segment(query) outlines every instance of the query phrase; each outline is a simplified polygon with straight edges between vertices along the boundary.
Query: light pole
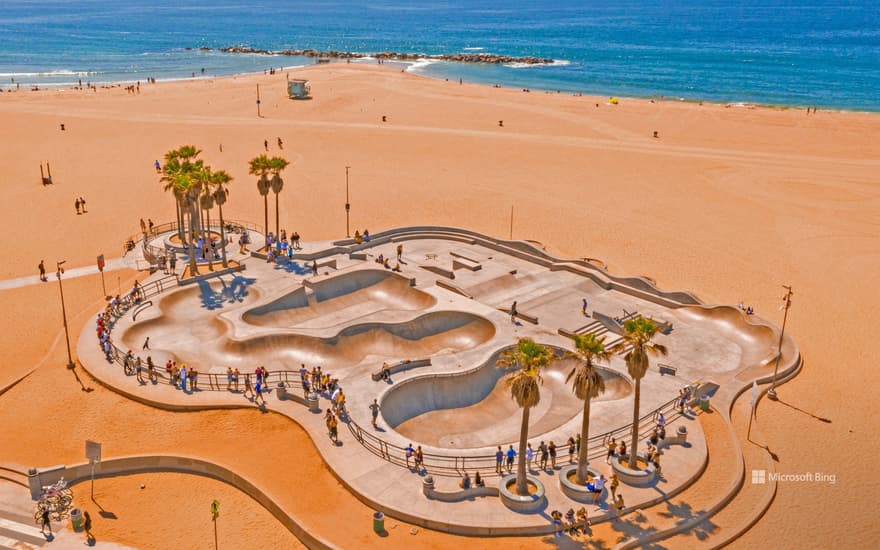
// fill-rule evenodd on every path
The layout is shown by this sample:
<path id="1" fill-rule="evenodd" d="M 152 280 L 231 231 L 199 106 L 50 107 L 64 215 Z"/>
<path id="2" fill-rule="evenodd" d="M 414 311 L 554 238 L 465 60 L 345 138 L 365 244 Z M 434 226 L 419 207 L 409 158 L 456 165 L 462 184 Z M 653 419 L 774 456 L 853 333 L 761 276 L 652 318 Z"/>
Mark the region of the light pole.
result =
<path id="1" fill-rule="evenodd" d="M 63 292 L 62 279 L 62 275 L 64 271 L 62 266 L 67 260 L 62 260 L 57 262 L 56 269 L 56 276 L 58 280 L 61 300 L 63 320 L 64 326 L 67 350 L 68 360 L 67 368 L 71 369 L 75 368 L 72 358 L 70 344 L 68 325 L 66 317 L 66 311 Z"/>
<path id="2" fill-rule="evenodd" d="M 346 201 L 345 205 L 346 215 L 346 236 L 350 238 L 350 213 L 349 190 L 349 172 L 350 166 L 346 166 Z"/>
<path id="3" fill-rule="evenodd" d="M 776 388 L 778 368 L 781 357 L 781 350 L 787 318 L 788 311 L 791 304 L 792 288 L 791 286 L 783 285 L 786 290 L 786 294 L 784 297 L 784 316 L 778 344 L 777 356 L 775 362 L 774 372 L 771 387 L 767 393 L 768 398 L 775 401 L 777 398 L 775 387 Z"/>

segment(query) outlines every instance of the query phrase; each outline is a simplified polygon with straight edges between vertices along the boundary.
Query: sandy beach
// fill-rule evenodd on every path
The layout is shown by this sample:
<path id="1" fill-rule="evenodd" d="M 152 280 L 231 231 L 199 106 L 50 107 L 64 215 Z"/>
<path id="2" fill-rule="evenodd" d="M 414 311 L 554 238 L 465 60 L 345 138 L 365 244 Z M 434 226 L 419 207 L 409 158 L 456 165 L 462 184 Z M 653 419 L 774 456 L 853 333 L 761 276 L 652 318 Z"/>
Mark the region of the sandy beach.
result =
<path id="1" fill-rule="evenodd" d="M 780 402 L 760 401 L 756 420 L 763 442 L 778 458 L 778 472 L 834 474 L 836 483 L 781 482 L 769 511 L 735 543 L 735 547 L 866 547 L 878 534 L 871 506 L 880 484 L 872 473 L 870 448 L 878 412 L 871 337 L 863 327 L 880 305 L 875 282 L 880 269 L 880 116 L 875 114 L 741 106 L 623 99 L 615 106 L 600 98 L 498 88 L 428 79 L 387 67 L 337 63 L 290 71 L 289 77 L 310 79 L 313 99 L 295 102 L 286 98 L 285 73 L 141 85 L 139 95 L 123 89 L 20 91 L 0 94 L 0 185 L 7 199 L 0 204 L 1 280 L 33 276 L 41 258 L 52 276 L 57 259 L 70 268 L 94 264 L 98 253 L 117 258 L 142 217 L 160 223 L 174 220 L 174 199 L 163 190 L 152 163 L 183 143 L 200 146 L 205 162 L 234 176 L 225 216 L 263 224 L 263 205 L 246 162 L 267 149 L 291 161 L 280 198 L 281 226 L 300 233 L 306 242 L 345 236 L 345 166 L 350 166 L 352 230 L 427 224 L 460 226 L 507 237 L 513 207 L 513 238 L 539 240 L 555 255 L 603 259 L 613 273 L 651 276 L 661 288 L 690 290 L 708 303 L 745 303 L 779 326 L 784 283 L 795 289 L 786 329 L 798 343 L 805 361 L 802 373 L 779 389 Z M 295 484 L 307 474 L 317 491 L 308 501 L 290 504 L 306 524 L 338 544 L 356 540 L 361 547 L 386 543 L 444 547 L 464 539 L 426 530 L 412 536 L 403 524 L 385 542 L 368 536 L 369 509 L 346 492 L 325 468 L 305 432 L 288 419 L 251 410 L 172 413 L 134 404 L 85 377 L 81 385 L 67 369 L 57 284 L 53 280 L 0 291 L 0 345 L 0 463 L 28 467 L 81 462 L 84 438 L 102 439 L 107 456 L 175 451 L 217 461 L 258 482 Z M 255 502 L 226 488 L 238 519 L 223 536 L 230 547 L 246 548 L 254 539 L 270 547 L 297 547 L 297 540 Z M 217 482 L 168 475 L 107 480 L 102 493 L 118 509 L 147 510 L 133 484 L 209 491 Z M 142 520 L 118 512 L 111 527 L 96 521 L 96 536 L 141 548 L 167 548 L 178 532 L 146 529 Z M 77 334 L 103 303 L 99 276 L 64 279 L 64 292 L 72 331 Z M 138 273 L 121 269 L 105 273 L 108 291 L 129 286 Z M 533 547 L 540 539 L 480 539 L 480 546 Z M 350 540 L 333 528 L 340 515 L 365 528 Z M 186 513 L 183 490 L 167 491 L 168 508 Z M 40 185 L 40 164 L 49 161 L 54 185 Z M 87 214 L 77 215 L 73 201 L 85 197 Z M 255 85 L 260 84 L 262 117 L 257 117 Z M 33 369 L 33 373 L 4 393 L 2 389 Z M 204 505 L 192 514 L 208 515 Z"/>

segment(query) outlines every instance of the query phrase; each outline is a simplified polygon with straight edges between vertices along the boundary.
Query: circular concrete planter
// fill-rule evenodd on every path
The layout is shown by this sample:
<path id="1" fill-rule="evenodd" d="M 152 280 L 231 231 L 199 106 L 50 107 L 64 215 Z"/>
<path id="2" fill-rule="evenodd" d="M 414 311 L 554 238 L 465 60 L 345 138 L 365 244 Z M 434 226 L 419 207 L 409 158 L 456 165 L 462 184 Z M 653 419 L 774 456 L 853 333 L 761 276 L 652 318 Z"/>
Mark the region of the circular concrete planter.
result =
<path id="1" fill-rule="evenodd" d="M 566 496 L 576 501 L 584 503 L 592 503 L 595 495 L 587 489 L 585 485 L 579 485 L 572 482 L 568 479 L 569 474 L 577 470 L 577 464 L 570 464 L 563 467 L 559 472 L 559 484 L 562 491 Z M 605 501 L 607 498 L 608 489 L 606 485 L 596 502 Z M 594 478 L 599 478 L 600 472 L 588 466 L 588 470 Z"/>
<path id="2" fill-rule="evenodd" d="M 620 463 L 615 457 L 612 461 L 612 468 L 617 475 L 620 482 L 624 483 L 631 486 L 642 487 L 652 485 L 656 481 L 657 477 L 654 465 L 649 462 L 645 470 L 634 470 Z M 620 459 L 628 459 L 628 455 L 623 455 Z"/>
<path id="3" fill-rule="evenodd" d="M 530 495 L 518 495 L 508 489 L 508 484 L 516 479 L 516 475 L 513 474 L 502 477 L 499 486 L 499 495 L 502 501 L 509 509 L 519 512 L 533 512 L 539 510 L 545 503 L 545 489 L 541 481 L 537 478 L 530 475 L 526 476 L 529 482 L 533 483 L 537 488 L 536 494 Z"/>

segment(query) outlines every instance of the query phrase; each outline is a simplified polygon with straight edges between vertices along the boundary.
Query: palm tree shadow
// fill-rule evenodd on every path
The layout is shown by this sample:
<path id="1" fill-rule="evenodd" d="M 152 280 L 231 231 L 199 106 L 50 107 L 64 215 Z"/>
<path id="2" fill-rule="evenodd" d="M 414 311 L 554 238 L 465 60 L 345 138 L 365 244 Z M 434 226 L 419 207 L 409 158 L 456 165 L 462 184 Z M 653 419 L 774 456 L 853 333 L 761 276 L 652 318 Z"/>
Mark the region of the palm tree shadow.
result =
<path id="1" fill-rule="evenodd" d="M 288 260 L 281 262 L 275 262 L 275 270 L 282 270 L 288 273 L 292 273 L 296 275 L 304 276 L 311 273 L 311 269 L 295 261 Z"/>

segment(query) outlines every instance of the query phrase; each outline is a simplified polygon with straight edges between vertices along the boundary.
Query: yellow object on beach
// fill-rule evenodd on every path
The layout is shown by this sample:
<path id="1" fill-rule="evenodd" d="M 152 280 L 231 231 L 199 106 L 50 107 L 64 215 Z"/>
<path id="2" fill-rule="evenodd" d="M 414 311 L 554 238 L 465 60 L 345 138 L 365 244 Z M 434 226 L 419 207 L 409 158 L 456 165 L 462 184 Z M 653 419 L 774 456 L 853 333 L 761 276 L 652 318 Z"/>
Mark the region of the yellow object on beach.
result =
<path id="1" fill-rule="evenodd" d="M 610 97 L 609 102 L 612 104 L 617 105 L 618 103 L 618 99 L 614 97 Z"/>

